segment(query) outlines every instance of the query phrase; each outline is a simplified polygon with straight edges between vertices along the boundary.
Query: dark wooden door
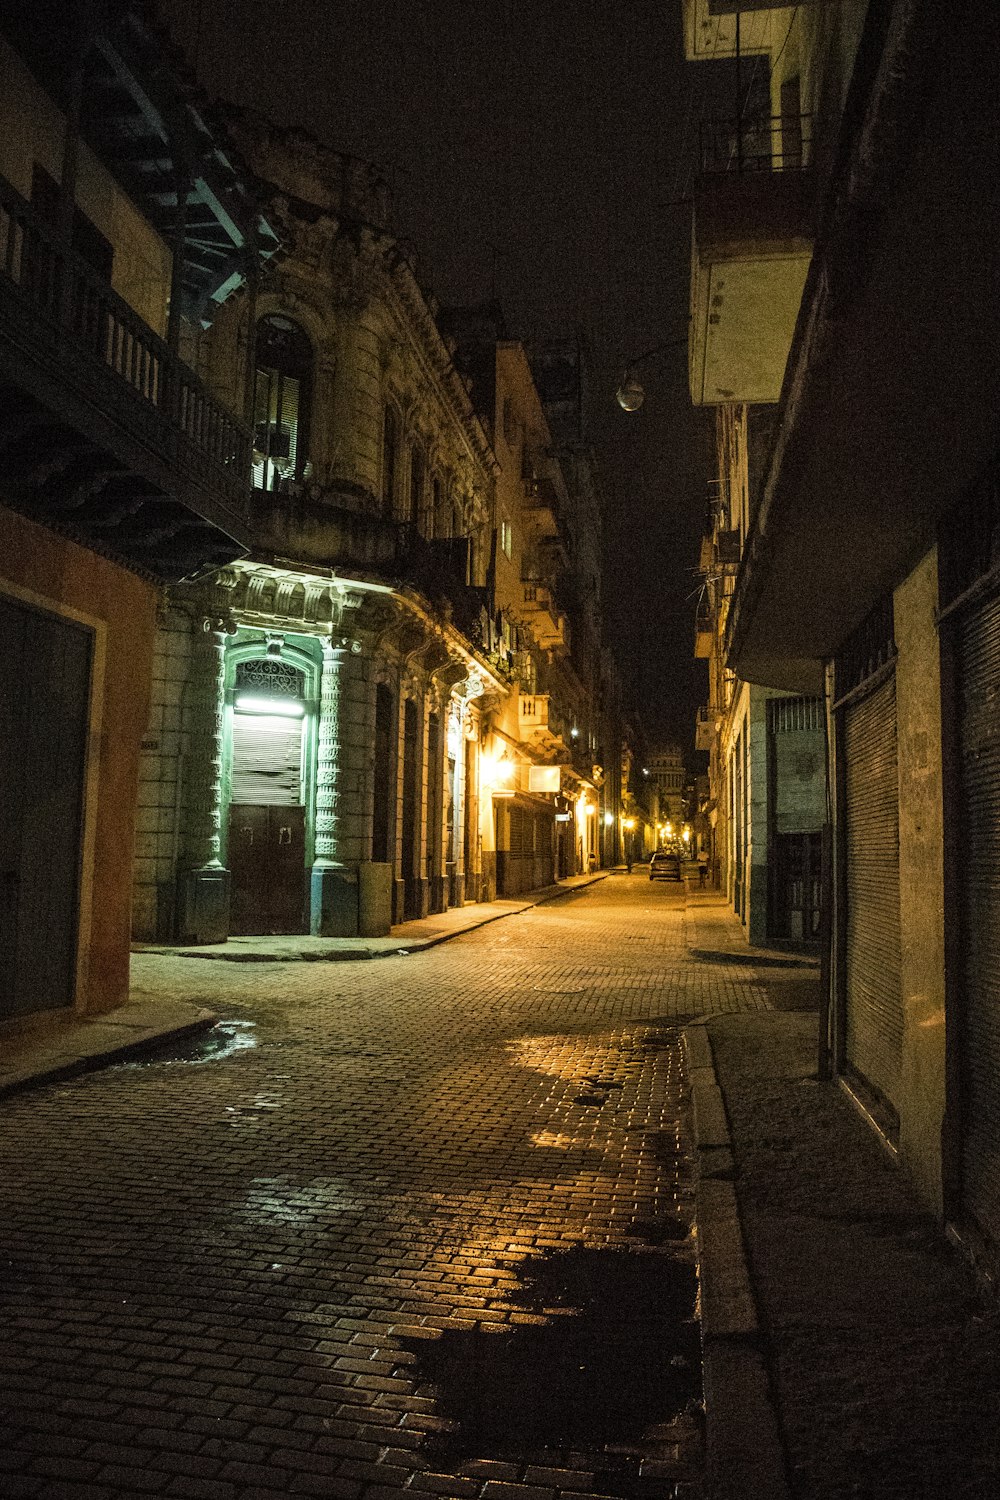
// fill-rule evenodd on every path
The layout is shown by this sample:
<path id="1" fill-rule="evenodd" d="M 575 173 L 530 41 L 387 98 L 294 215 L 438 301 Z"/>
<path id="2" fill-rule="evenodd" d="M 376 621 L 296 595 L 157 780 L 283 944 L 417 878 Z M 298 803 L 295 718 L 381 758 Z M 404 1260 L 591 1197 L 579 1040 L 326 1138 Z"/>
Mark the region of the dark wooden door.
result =
<path id="1" fill-rule="evenodd" d="M 283 805 L 231 804 L 229 819 L 229 865 L 231 877 L 231 931 L 234 935 L 299 933 L 305 931 L 305 823 L 303 806 Z"/>
<path id="2" fill-rule="evenodd" d="M 0 656 L 5 666 L 0 678 L 0 1020 L 70 1006 L 74 999 L 80 876 L 80 854 L 92 639 L 87 629 L 0 597 Z"/>

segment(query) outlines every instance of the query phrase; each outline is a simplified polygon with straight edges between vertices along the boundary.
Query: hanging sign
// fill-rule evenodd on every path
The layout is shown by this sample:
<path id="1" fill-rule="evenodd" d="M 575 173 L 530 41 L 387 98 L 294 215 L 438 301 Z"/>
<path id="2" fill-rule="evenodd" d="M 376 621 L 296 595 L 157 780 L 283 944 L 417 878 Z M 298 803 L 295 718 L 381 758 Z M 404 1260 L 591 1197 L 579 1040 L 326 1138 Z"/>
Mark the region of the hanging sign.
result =
<path id="1" fill-rule="evenodd" d="M 560 790 L 560 766 L 548 766 L 530 765 L 528 772 L 528 792 L 547 794 L 558 794 Z"/>

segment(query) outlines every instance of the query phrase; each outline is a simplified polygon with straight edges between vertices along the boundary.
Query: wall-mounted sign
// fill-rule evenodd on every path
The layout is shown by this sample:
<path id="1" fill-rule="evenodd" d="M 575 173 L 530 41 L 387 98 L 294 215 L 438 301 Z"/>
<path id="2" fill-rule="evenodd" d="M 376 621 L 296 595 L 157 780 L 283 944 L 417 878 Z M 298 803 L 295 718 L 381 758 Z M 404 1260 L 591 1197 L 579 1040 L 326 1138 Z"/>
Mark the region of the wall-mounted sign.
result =
<path id="1" fill-rule="evenodd" d="M 566 823 L 571 821 L 572 815 L 566 812 L 555 813 L 554 821 Z"/>
<path id="2" fill-rule="evenodd" d="M 560 766 L 547 766 L 531 765 L 528 769 L 528 792 L 547 794 L 558 794 L 560 790 Z"/>

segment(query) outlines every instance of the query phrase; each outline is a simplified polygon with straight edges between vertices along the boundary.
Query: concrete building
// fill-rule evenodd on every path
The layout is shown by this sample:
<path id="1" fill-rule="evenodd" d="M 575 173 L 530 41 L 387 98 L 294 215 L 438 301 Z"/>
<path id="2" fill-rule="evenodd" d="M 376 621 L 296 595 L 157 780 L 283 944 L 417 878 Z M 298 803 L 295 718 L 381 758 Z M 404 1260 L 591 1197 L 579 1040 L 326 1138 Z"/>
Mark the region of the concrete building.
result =
<path id="1" fill-rule="evenodd" d="M 758 500 L 763 469 L 770 449 L 787 350 L 810 262 L 819 202 L 840 109 L 834 64 L 848 66 L 858 27 L 857 6 L 794 7 L 742 6 L 718 17 L 700 0 L 684 6 L 686 56 L 692 62 L 739 58 L 760 84 L 755 95 L 738 79 L 733 115 L 701 122 L 693 211 L 689 383 L 694 404 L 714 408 L 716 467 L 711 479 L 701 560 L 702 589 L 696 617 L 695 655 L 708 663 L 708 698 L 696 724 L 696 748 L 709 753 L 710 792 L 704 812 L 713 872 L 754 944 L 819 942 L 822 904 L 822 831 L 826 816 L 824 726 L 818 695 L 784 695 L 736 676 L 726 634 L 731 595 Z"/>
<path id="2" fill-rule="evenodd" d="M 375 169 L 251 115 L 236 115 L 229 124 L 253 171 L 282 243 L 281 262 L 244 297 L 231 299 L 200 347 L 203 364 L 253 415 L 253 553 L 198 584 L 174 590 L 158 633 L 153 713 L 178 698 L 183 716 L 182 736 L 151 740 L 143 763 L 144 827 L 155 847 L 136 866 L 137 934 L 208 942 L 234 933 L 305 932 L 328 936 L 385 933 L 391 923 L 493 895 L 496 887 L 492 808 L 483 799 L 484 763 L 490 759 L 493 710 L 509 693 L 509 666 L 493 631 L 489 586 L 496 459 L 436 321 L 436 312 L 390 227 L 386 187 Z"/>
<path id="3" fill-rule="evenodd" d="M 830 990 L 825 1039 L 836 1075 L 911 1174 L 926 1202 L 988 1274 L 996 1275 L 1000 1242 L 1000 990 L 997 961 L 1000 776 L 993 709 L 1000 687 L 1000 610 L 997 603 L 997 411 L 1000 406 L 1000 253 L 996 232 L 1000 201 L 1000 14 L 983 0 L 945 6 L 881 4 L 799 7 L 779 71 L 794 63 L 837 125 L 820 182 L 809 266 L 781 364 L 778 422 L 728 607 L 727 664 L 743 680 L 823 701 L 831 765 Z"/>
<path id="4" fill-rule="evenodd" d="M 682 749 L 677 744 L 670 744 L 652 749 L 648 752 L 647 764 L 651 801 L 651 816 L 656 825 L 659 843 L 670 842 L 680 839 L 685 820 L 685 800 L 684 796 L 685 772 Z"/>
<path id="5" fill-rule="evenodd" d="M 0 24 L 0 381 L 4 413 L 0 431 L 0 633 L 7 665 L 0 704 L 0 1027 L 110 1010 L 128 998 L 130 885 L 140 760 L 145 735 L 154 634 L 163 585 L 230 562 L 247 551 L 250 441 L 238 408 L 211 390 L 185 357 L 192 325 L 207 326 L 220 305 L 276 246 L 230 149 L 211 131 L 136 8 L 55 3 L 6 4 Z"/>
<path id="6" fill-rule="evenodd" d="M 492 603 L 498 649 L 506 652 L 512 679 L 509 696 L 496 709 L 491 750 L 507 781 L 492 792 L 498 892 L 509 895 L 588 868 L 592 856 L 600 862 L 601 799 L 594 755 L 584 767 L 574 752 L 583 726 L 591 727 L 596 706 L 573 669 L 572 568 L 569 546 L 571 498 L 526 348 L 508 335 L 498 307 L 451 310 L 444 323 L 456 343 L 455 358 L 491 438 L 496 460 Z"/>

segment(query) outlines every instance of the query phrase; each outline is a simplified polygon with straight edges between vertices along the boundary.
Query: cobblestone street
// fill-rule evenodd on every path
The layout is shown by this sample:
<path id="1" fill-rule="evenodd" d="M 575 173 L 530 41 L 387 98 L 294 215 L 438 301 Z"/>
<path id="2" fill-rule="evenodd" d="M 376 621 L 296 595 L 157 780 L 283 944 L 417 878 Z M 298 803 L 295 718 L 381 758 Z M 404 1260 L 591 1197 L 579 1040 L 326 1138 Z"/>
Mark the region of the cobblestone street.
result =
<path id="1" fill-rule="evenodd" d="M 24 1093 L 0 1105 L 2 1317 L 0 1495 L 72 1500 L 151 1494 L 222 1500 L 308 1495 L 379 1500 L 400 1489 L 488 1500 L 555 1500 L 585 1494 L 662 1497 L 696 1492 L 701 1453 L 690 1149 L 678 1023 L 693 1016 L 765 1007 L 764 991 L 739 971 L 689 956 L 682 890 L 624 874 L 419 954 L 355 963 L 227 963 L 149 954 L 134 962 L 135 984 L 207 1004 L 224 1018 L 217 1032 L 171 1053 Z"/>

